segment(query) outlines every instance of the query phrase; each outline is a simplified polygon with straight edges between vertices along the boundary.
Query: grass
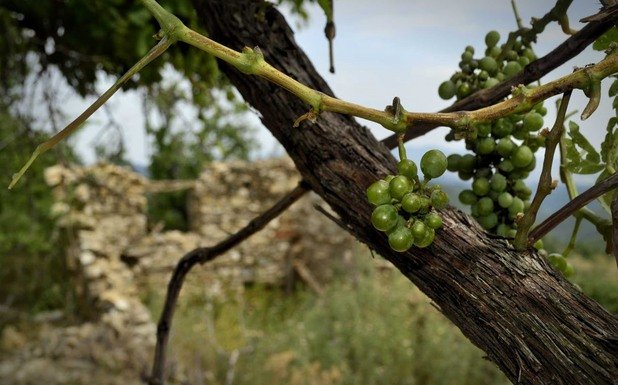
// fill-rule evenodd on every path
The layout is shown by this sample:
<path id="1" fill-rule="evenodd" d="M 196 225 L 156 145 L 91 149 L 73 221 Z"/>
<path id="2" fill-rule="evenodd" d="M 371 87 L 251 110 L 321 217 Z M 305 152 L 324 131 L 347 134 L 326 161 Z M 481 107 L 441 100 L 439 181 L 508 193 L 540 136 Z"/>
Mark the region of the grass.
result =
<path id="1" fill-rule="evenodd" d="M 455 326 L 430 305 L 429 300 L 396 271 L 379 272 L 372 266 L 365 266 L 357 275 L 342 275 L 328 286 L 323 296 L 301 289 L 287 295 L 279 290 L 253 286 L 231 301 L 217 303 L 203 299 L 197 281 L 190 282 L 181 299 L 171 341 L 172 353 L 177 363 L 182 362 L 190 372 L 183 380 L 190 384 L 208 383 L 225 384 L 233 377 L 233 384 L 284 384 L 288 385 L 341 384 L 497 385 L 509 383 L 494 365 L 483 359 L 483 353 L 469 342 Z M 150 306 L 157 315 L 161 305 L 160 298 L 151 297 Z"/>

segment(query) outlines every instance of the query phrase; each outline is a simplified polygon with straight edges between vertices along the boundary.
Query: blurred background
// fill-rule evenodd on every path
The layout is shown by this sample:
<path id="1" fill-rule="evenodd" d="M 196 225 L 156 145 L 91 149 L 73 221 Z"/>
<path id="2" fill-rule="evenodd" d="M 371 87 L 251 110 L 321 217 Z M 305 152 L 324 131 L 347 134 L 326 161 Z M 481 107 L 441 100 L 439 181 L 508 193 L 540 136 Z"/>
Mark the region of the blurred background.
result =
<path id="1" fill-rule="evenodd" d="M 139 383 L 150 359 L 155 321 L 161 309 L 166 281 L 176 259 L 195 246 L 212 244 L 236 230 L 295 185 L 298 177 L 283 150 L 220 72 L 211 56 L 178 44 L 137 76 L 69 140 L 38 159 L 15 190 L 0 189 L 0 383 L 101 383 Z M 247 245 L 222 257 L 218 265 L 196 269 L 182 294 L 172 338 L 171 382 L 175 383 L 410 384 L 507 384 L 507 380 L 411 283 L 313 208 L 324 203 L 309 196 Z M 153 45 L 157 24 L 138 2 L 126 0 L 0 0 L 0 184 L 5 186 L 38 144 L 70 122 Z M 296 32 L 296 39 L 339 98 L 380 109 L 398 95 L 407 110 L 432 112 L 450 105 L 436 94 L 439 84 L 451 77 L 467 44 L 483 51 L 485 33 L 495 29 L 504 37 L 517 27 L 509 1 L 462 2 L 335 0 L 335 74 L 329 74 L 328 47 L 323 31 L 326 16 L 314 0 L 280 0 L 278 6 Z M 618 284 L 615 263 L 604 251 L 604 242 L 591 226 L 583 226 L 570 260 L 577 270 L 571 280 L 610 311 L 618 313 Z M 464 143 L 442 140 L 449 130 L 440 128 L 407 144 L 409 157 L 417 161 L 429 148 L 439 148 L 447 154 L 464 151 Z M 611 101 L 604 97 L 598 111 L 584 123 L 573 117 L 596 147 L 600 146 L 611 111 Z M 590 48 L 541 80 L 547 82 L 604 57 Z M 551 23 L 535 45 L 536 56 L 543 56 L 568 37 Z M 517 4 L 524 23 L 545 14 L 554 4 L 550 1 L 519 0 Z M 574 222 L 567 221 L 544 240 L 546 250 L 561 252 L 569 241 Z M 202 32 L 189 0 L 160 1 L 193 28 Z M 568 11 L 572 28 L 581 29 L 580 18 L 596 13 L 597 3 L 575 0 Z M 562 185 L 543 203 L 542 218 L 569 200 Z M 439 182 L 458 206 L 457 193 L 467 184 L 448 172 Z M 580 176 L 576 181 L 580 192 L 592 186 L 597 176 Z M 587 102 L 581 91 L 574 94 L 570 106 L 581 111 Z M 364 121 L 379 139 L 389 135 L 388 130 Z M 555 119 L 554 99 L 549 99 L 545 126 Z M 532 173 L 527 182 L 534 188 L 539 173 Z M 602 215 L 602 208 L 594 203 L 591 208 Z"/>

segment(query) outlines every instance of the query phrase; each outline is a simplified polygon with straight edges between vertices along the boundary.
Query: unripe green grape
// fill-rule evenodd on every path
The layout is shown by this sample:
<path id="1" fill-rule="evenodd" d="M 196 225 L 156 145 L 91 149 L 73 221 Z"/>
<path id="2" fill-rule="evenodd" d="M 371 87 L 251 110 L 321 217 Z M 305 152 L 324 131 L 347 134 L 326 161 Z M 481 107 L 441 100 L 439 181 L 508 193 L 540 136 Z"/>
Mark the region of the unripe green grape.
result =
<path id="1" fill-rule="evenodd" d="M 478 216 L 477 220 L 481 226 L 482 227 L 486 230 L 490 230 L 498 225 L 498 218 L 496 214 L 497 213 L 490 213 L 490 214 L 483 216 Z"/>
<path id="2" fill-rule="evenodd" d="M 485 81 L 483 85 L 484 90 L 485 89 L 493 87 L 499 84 L 500 82 L 499 80 L 493 77 L 491 77 Z"/>
<path id="3" fill-rule="evenodd" d="M 397 163 L 397 169 L 400 175 L 407 177 L 411 181 L 418 179 L 417 170 L 417 166 L 415 162 L 409 159 L 404 159 Z"/>
<path id="4" fill-rule="evenodd" d="M 499 163 L 498 167 L 500 170 L 508 173 L 514 170 L 514 167 L 512 163 L 509 159 L 505 159 Z"/>
<path id="5" fill-rule="evenodd" d="M 396 176 L 394 175 L 388 175 L 388 176 L 384 178 L 384 182 L 385 180 L 387 183 L 391 183 L 389 182 Z"/>
<path id="6" fill-rule="evenodd" d="M 498 69 L 498 65 L 496 61 L 493 57 L 489 56 L 486 56 L 479 60 L 478 64 L 480 69 L 487 72 L 487 73 L 492 75 L 496 73 Z"/>
<path id="7" fill-rule="evenodd" d="M 523 120 L 523 115 L 521 114 L 512 114 L 506 117 L 510 122 L 514 124 Z"/>
<path id="8" fill-rule="evenodd" d="M 544 137 L 539 135 L 540 136 L 533 136 L 529 137 L 526 143 L 534 153 L 535 152 L 541 147 L 545 147 L 545 139 Z"/>
<path id="9" fill-rule="evenodd" d="M 540 250 L 543 249 L 543 241 L 540 239 L 536 241 L 533 246 L 536 250 Z"/>
<path id="10" fill-rule="evenodd" d="M 434 241 L 435 237 L 435 230 L 430 228 L 426 229 L 425 237 L 421 240 L 417 242 L 415 238 L 415 243 L 417 247 L 422 248 L 428 247 Z"/>
<path id="11" fill-rule="evenodd" d="M 501 82 L 505 80 L 506 80 L 507 77 L 506 76 L 503 72 L 498 72 L 495 76 L 496 79 Z"/>
<path id="12" fill-rule="evenodd" d="M 511 155 L 510 159 L 514 166 L 518 168 L 522 168 L 528 166 L 532 162 L 534 158 L 534 154 L 528 146 L 522 145 L 516 149 Z"/>
<path id="13" fill-rule="evenodd" d="M 384 204 L 390 203 L 391 199 L 389 192 L 389 183 L 383 180 L 378 180 L 368 187 L 366 192 L 368 201 L 373 205 L 378 206 Z"/>
<path id="14" fill-rule="evenodd" d="M 513 195 L 508 192 L 503 192 L 499 195 L 498 200 L 498 202 L 499 206 L 503 208 L 507 208 L 511 206 L 513 202 Z"/>
<path id="15" fill-rule="evenodd" d="M 418 220 L 416 221 L 415 221 L 411 228 L 411 231 L 414 237 L 415 242 L 419 242 L 423 240 L 426 234 L 427 228 L 427 227 L 422 221 Z"/>
<path id="16" fill-rule="evenodd" d="M 472 178 L 473 177 L 473 173 L 471 172 L 460 170 L 458 173 L 459 178 L 463 180 L 468 180 Z"/>
<path id="17" fill-rule="evenodd" d="M 497 173 L 491 177 L 490 184 L 490 186 L 492 190 L 497 192 L 501 192 L 505 190 L 507 186 L 507 180 L 505 176 L 501 174 Z"/>
<path id="18" fill-rule="evenodd" d="M 535 108 L 536 112 L 540 114 L 541 116 L 545 116 L 547 113 L 547 108 L 541 103 L 540 103 L 535 106 Z"/>
<path id="19" fill-rule="evenodd" d="M 522 68 L 520 64 L 516 61 L 509 61 L 503 68 L 503 72 L 506 77 L 506 78 L 510 78 L 514 76 L 522 70 Z"/>
<path id="20" fill-rule="evenodd" d="M 472 189 L 474 193 L 478 196 L 485 196 L 490 190 L 490 184 L 487 178 L 479 178 L 475 179 L 472 185 Z"/>
<path id="21" fill-rule="evenodd" d="M 476 194 L 471 190 L 465 190 L 461 191 L 458 197 L 461 203 L 468 205 L 472 205 L 476 203 L 478 199 Z"/>
<path id="22" fill-rule="evenodd" d="M 456 172 L 459 171 L 459 167 L 461 160 L 461 155 L 457 154 L 452 154 L 447 157 L 447 170 L 452 172 Z"/>
<path id="23" fill-rule="evenodd" d="M 476 204 L 475 204 L 471 206 L 470 205 L 470 210 L 471 214 L 474 218 L 478 218 L 479 217 L 478 208 Z"/>
<path id="24" fill-rule="evenodd" d="M 511 229 L 507 232 L 507 236 L 506 237 L 510 239 L 514 239 L 516 235 L 517 231 L 516 229 Z"/>
<path id="25" fill-rule="evenodd" d="M 444 192 L 439 190 L 434 190 L 431 195 L 431 205 L 437 209 L 442 209 L 446 207 L 449 201 L 448 195 Z"/>
<path id="26" fill-rule="evenodd" d="M 465 82 L 458 86 L 456 91 L 456 95 L 458 99 L 462 99 L 471 94 L 472 90 L 469 83 Z"/>
<path id="27" fill-rule="evenodd" d="M 520 51 L 523 46 L 523 45 L 522 41 L 518 40 L 516 40 L 513 44 L 513 49 L 516 51 Z"/>
<path id="28" fill-rule="evenodd" d="M 496 229 L 496 234 L 503 237 L 507 237 L 508 233 L 508 232 L 511 228 L 507 225 L 503 223 L 502 223 L 498 225 Z"/>
<path id="29" fill-rule="evenodd" d="M 509 178 L 512 180 L 519 180 L 527 178 L 529 174 L 530 173 L 522 169 L 516 169 L 509 174 Z"/>
<path id="30" fill-rule="evenodd" d="M 517 53 L 513 50 L 510 50 L 506 52 L 505 56 L 506 60 L 511 61 L 516 61 L 518 58 L 519 57 Z"/>
<path id="31" fill-rule="evenodd" d="M 438 150 L 430 150 L 424 154 L 421 160 L 421 169 L 425 177 L 430 179 L 439 177 L 446 171 L 447 165 L 447 160 L 445 154 Z"/>
<path id="32" fill-rule="evenodd" d="M 491 190 L 490 191 L 487 196 L 488 197 L 493 201 L 495 202 L 497 201 L 500 194 L 501 193 Z"/>
<path id="33" fill-rule="evenodd" d="M 385 233 L 388 235 L 389 235 L 394 231 L 401 227 L 405 227 L 407 223 L 406 219 L 401 215 L 398 215 L 397 222 L 397 224 L 389 230 L 388 229 Z"/>
<path id="34" fill-rule="evenodd" d="M 439 96 L 443 99 L 446 100 L 450 99 L 454 96 L 455 96 L 456 91 L 456 87 L 454 82 L 449 80 L 440 84 L 438 91 Z"/>
<path id="35" fill-rule="evenodd" d="M 523 128 L 523 124 L 519 124 L 517 125 L 516 125 L 512 133 L 512 136 L 517 139 L 524 140 L 528 138 L 530 134 L 529 135 L 529 131 L 528 131 Z"/>
<path id="36" fill-rule="evenodd" d="M 530 62 L 530 61 L 527 57 L 523 56 L 521 56 L 517 58 L 517 62 L 523 67 L 527 66 Z"/>
<path id="37" fill-rule="evenodd" d="M 548 257 L 550 264 L 560 271 L 563 272 L 566 270 L 567 266 L 567 262 L 563 255 L 558 253 L 551 253 Z"/>
<path id="38" fill-rule="evenodd" d="M 523 122 L 523 127 L 526 131 L 531 132 L 537 131 L 543 127 L 543 117 L 539 113 L 531 111 L 527 113 L 524 117 Z"/>
<path id="39" fill-rule="evenodd" d="M 476 152 L 481 155 L 486 155 L 490 154 L 494 151 L 495 147 L 495 143 L 494 139 L 490 138 L 483 138 L 477 142 Z"/>
<path id="40" fill-rule="evenodd" d="M 518 197 L 514 197 L 513 200 L 512 204 L 508 207 L 509 215 L 512 218 L 516 217 L 517 213 L 522 213 L 524 210 L 524 202 Z"/>
<path id="41" fill-rule="evenodd" d="M 426 214 L 430 210 L 431 202 L 429 198 L 425 196 L 420 196 L 421 206 L 418 212 L 418 213 L 422 214 Z"/>
<path id="42" fill-rule="evenodd" d="M 492 175 L 493 174 L 491 168 L 487 167 L 482 167 L 484 168 L 479 168 L 475 173 L 475 177 L 478 178 L 483 178 L 481 177 L 487 178 L 489 179 Z"/>
<path id="43" fill-rule="evenodd" d="M 536 56 L 531 48 L 527 48 L 523 51 L 522 55 L 529 59 L 530 61 L 531 62 L 535 60 L 536 60 Z"/>
<path id="44" fill-rule="evenodd" d="M 398 228 L 394 231 L 389 234 L 388 239 L 389 244 L 392 249 L 398 252 L 405 252 L 413 246 L 414 242 L 414 238 L 411 232 L 407 227 L 403 226 Z"/>
<path id="45" fill-rule="evenodd" d="M 472 54 L 474 54 L 475 51 L 473 46 L 469 45 L 465 47 L 465 51 L 470 52 Z"/>
<path id="46" fill-rule="evenodd" d="M 470 63 L 473 59 L 473 52 L 470 52 L 466 50 L 466 51 L 463 52 L 461 56 L 462 62 L 466 63 Z"/>
<path id="47" fill-rule="evenodd" d="M 496 148 L 496 152 L 502 156 L 504 157 L 508 157 L 516 147 L 515 143 L 509 138 L 504 137 L 497 142 Z"/>
<path id="48" fill-rule="evenodd" d="M 402 207 L 406 212 L 411 213 L 415 213 L 419 211 L 421 207 L 422 203 L 421 197 L 419 195 L 412 193 L 407 193 L 403 198 L 401 202 L 402 206 Z"/>
<path id="49" fill-rule="evenodd" d="M 404 195 L 412 190 L 413 186 L 412 182 L 406 177 L 402 175 L 398 175 L 391 180 L 389 184 L 389 192 L 391 197 L 399 201 L 403 198 Z"/>
<path id="50" fill-rule="evenodd" d="M 476 159 L 474 155 L 470 154 L 466 154 L 462 156 L 460 163 L 460 171 L 467 171 L 472 172 L 476 165 Z"/>
<path id="51" fill-rule="evenodd" d="M 492 133 L 495 138 L 501 138 L 505 137 L 511 133 L 513 129 L 514 125 L 513 124 L 509 119 L 504 118 L 502 119 L 498 119 L 492 127 Z"/>
<path id="52" fill-rule="evenodd" d="M 532 194 L 531 188 L 527 187 L 526 188 L 517 192 L 516 193 L 517 196 L 523 200 L 529 199 Z"/>
<path id="53" fill-rule="evenodd" d="M 487 123 L 476 124 L 476 128 L 478 136 L 482 137 L 486 137 L 490 135 L 491 133 L 492 128 L 491 124 Z"/>
<path id="54" fill-rule="evenodd" d="M 528 188 L 524 181 L 522 180 L 517 180 L 513 185 L 513 187 L 512 188 L 515 193 L 521 192 L 527 190 Z"/>
<path id="55" fill-rule="evenodd" d="M 522 168 L 522 170 L 528 172 L 533 171 L 536 165 L 536 157 L 533 157 L 532 161 L 526 166 Z"/>
<path id="56" fill-rule="evenodd" d="M 476 204 L 479 215 L 483 216 L 488 215 L 493 212 L 494 208 L 494 204 L 492 199 L 488 197 L 484 197 L 480 199 L 479 200 Z"/>
<path id="57" fill-rule="evenodd" d="M 567 261 L 566 267 L 563 272 L 564 276 L 567 278 L 569 278 L 574 275 L 575 271 L 573 266 L 568 262 Z"/>
<path id="58" fill-rule="evenodd" d="M 487 47 L 492 47 L 496 46 L 500 39 L 500 35 L 497 31 L 493 30 L 487 33 L 485 37 L 485 42 Z"/>
<path id="59" fill-rule="evenodd" d="M 425 225 L 432 229 L 438 229 L 442 227 L 442 220 L 439 214 L 435 212 L 429 212 L 424 219 Z"/>
<path id="60" fill-rule="evenodd" d="M 377 230 L 382 231 L 387 231 L 391 229 L 397 225 L 398 221 L 398 216 L 396 208 L 392 205 L 388 204 L 384 204 L 377 207 L 373 211 L 371 220 L 373 225 Z"/>
<path id="61" fill-rule="evenodd" d="M 478 80 L 482 81 L 486 81 L 490 77 L 488 72 L 484 70 L 481 70 L 477 76 Z M 479 65 L 480 67 L 480 63 L 479 61 Z"/>

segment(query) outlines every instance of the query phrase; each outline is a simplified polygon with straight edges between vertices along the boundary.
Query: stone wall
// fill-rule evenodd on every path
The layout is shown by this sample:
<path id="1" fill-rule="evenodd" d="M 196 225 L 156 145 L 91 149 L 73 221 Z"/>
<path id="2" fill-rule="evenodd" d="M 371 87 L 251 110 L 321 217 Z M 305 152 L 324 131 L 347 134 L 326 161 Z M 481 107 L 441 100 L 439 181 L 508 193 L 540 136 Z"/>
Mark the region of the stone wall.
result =
<path id="1" fill-rule="evenodd" d="M 138 298 L 146 291 L 157 290 L 162 297 L 173 268 L 180 257 L 195 247 L 213 245 L 239 229 L 297 185 L 299 178 L 289 158 L 254 162 L 213 163 L 196 181 L 149 182 L 146 178 L 118 166 L 102 165 L 80 168 L 52 167 L 46 171 L 46 180 L 53 190 L 60 225 L 72 239 L 66 258 L 74 279 L 78 307 L 83 323 L 69 327 L 43 328 L 37 340 L 11 347 L 11 354 L 0 361 L 0 383 L 37 384 L 44 381 L 48 385 L 69 383 L 140 384 L 140 376 L 147 371 L 155 337 L 155 324 L 147 308 Z M 191 273 L 199 276 L 205 295 L 223 298 L 241 292 L 247 283 L 293 286 L 302 281 L 318 292 L 342 257 L 351 255 L 356 242 L 322 214 L 315 210 L 315 205 L 326 206 L 315 195 L 307 194 L 287 211 L 241 245 Z M 161 231 L 147 221 L 147 203 L 149 194 L 189 187 L 190 232 Z M 5 329 L 2 342 L 19 340 L 14 329 Z"/>

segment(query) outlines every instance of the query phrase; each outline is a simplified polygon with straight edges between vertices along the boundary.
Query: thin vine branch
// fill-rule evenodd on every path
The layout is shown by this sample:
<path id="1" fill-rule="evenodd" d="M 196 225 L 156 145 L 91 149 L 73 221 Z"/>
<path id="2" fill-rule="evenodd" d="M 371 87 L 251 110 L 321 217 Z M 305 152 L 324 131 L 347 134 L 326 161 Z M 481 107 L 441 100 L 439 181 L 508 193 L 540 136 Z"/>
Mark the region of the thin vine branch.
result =
<path id="1" fill-rule="evenodd" d="M 164 306 L 157 326 L 157 339 L 151 375 L 148 381 L 150 385 L 162 385 L 164 381 L 167 348 L 169 340 L 169 333 L 178 298 L 187 274 L 196 264 L 203 264 L 212 260 L 233 248 L 263 228 L 271 221 L 287 209 L 310 189 L 308 185 L 301 181 L 298 186 L 283 197 L 270 208 L 250 221 L 246 226 L 219 243 L 211 247 L 201 247 L 193 250 L 182 257 L 176 267 L 169 282 Z"/>
<path id="2" fill-rule="evenodd" d="M 80 115 L 62 130 L 49 139 L 38 146 L 24 166 L 13 176 L 8 188 L 11 190 L 36 159 L 40 155 L 56 146 L 59 142 L 73 133 L 96 111 L 112 96 L 134 75 L 151 62 L 162 54 L 173 44 L 173 40 L 167 36 L 163 36 L 156 46 L 154 47 L 107 90 L 107 91 L 98 98 Z"/>
<path id="3" fill-rule="evenodd" d="M 544 236 L 554 228 L 593 200 L 614 189 L 618 188 L 618 173 L 616 173 L 595 185 L 576 197 L 553 214 L 533 230 L 531 232 L 529 236 L 529 242 L 533 243 Z"/>
<path id="4" fill-rule="evenodd" d="M 546 147 L 545 151 L 543 164 L 536 192 L 528 210 L 527 209 L 523 217 L 519 220 L 517 232 L 513 243 L 514 247 L 521 250 L 528 246 L 528 233 L 535 221 L 539 209 L 543 201 L 551 192 L 555 186 L 552 181 L 551 170 L 556 148 L 563 134 L 565 117 L 570 99 L 571 95 L 571 91 L 567 91 L 564 95 L 561 101 L 559 109 L 554 125 L 545 138 Z"/>
<path id="5" fill-rule="evenodd" d="M 512 78 L 490 88 L 478 91 L 446 108 L 438 112 L 450 112 L 464 110 L 472 110 L 488 106 L 501 100 L 510 94 L 512 88 L 520 84 L 529 84 L 538 80 L 553 70 L 579 54 L 588 46 L 615 24 L 618 19 L 618 12 L 610 12 L 603 10 L 594 17 L 591 17 L 590 22 L 578 32 L 571 36 L 546 55 L 530 63 L 518 74 Z M 417 124 L 411 130 L 406 131 L 405 140 L 408 141 L 426 134 L 441 125 L 435 124 Z M 381 141 L 390 149 L 397 147 L 397 137 L 395 133 Z"/>

